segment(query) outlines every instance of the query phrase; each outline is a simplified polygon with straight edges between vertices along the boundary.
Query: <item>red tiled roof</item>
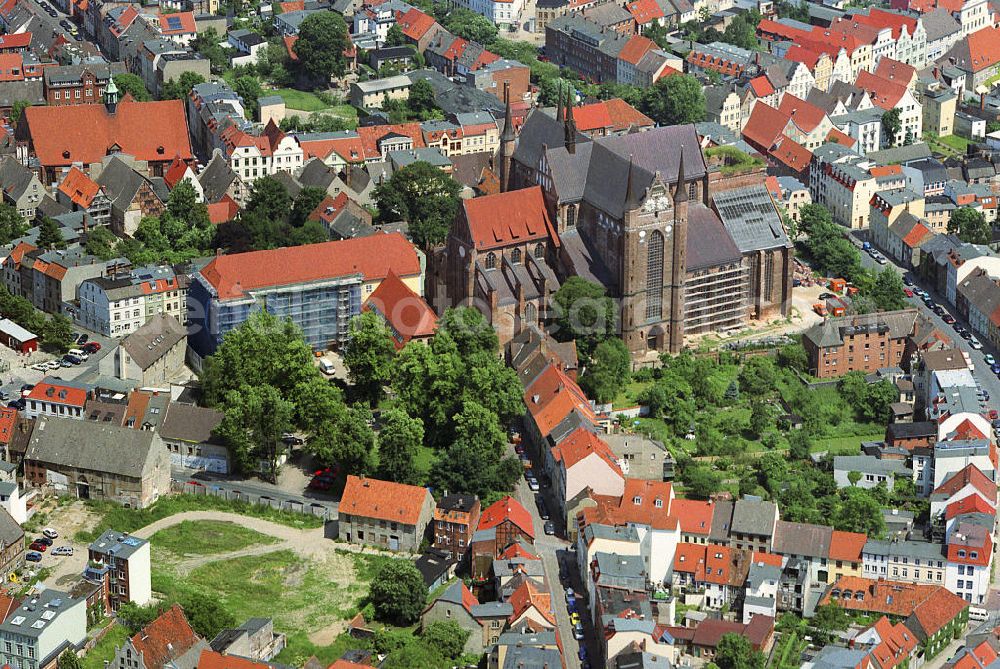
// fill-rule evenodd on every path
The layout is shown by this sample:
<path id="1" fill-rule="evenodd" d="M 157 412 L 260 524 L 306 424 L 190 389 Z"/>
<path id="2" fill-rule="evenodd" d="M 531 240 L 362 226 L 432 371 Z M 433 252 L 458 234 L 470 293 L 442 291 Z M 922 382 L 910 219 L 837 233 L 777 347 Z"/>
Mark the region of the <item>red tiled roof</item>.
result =
<path id="1" fill-rule="evenodd" d="M 65 106 L 32 106 L 25 109 L 23 116 L 34 152 L 44 167 L 67 166 L 99 162 L 115 148 L 138 159 L 153 162 L 164 162 L 177 155 L 183 160 L 193 159 L 182 100 L 169 100 L 139 103 L 128 96 L 118 104 L 116 112 L 111 115 L 103 104 L 89 104 Z"/>
<path id="2" fill-rule="evenodd" d="M 271 669 L 271 665 L 264 663 L 260 663 L 244 658 L 238 656 L 218 653 L 209 649 L 202 651 L 197 664 L 197 669 Z"/>
<path id="3" fill-rule="evenodd" d="M 612 124 L 611 118 L 606 107 L 603 102 L 598 102 L 574 108 L 573 113 L 578 130 L 585 133 L 594 130 L 610 128 Z"/>
<path id="4" fill-rule="evenodd" d="M 282 13 L 286 13 L 294 11 L 300 11 L 305 9 L 304 0 L 286 0 L 288 1 L 281 2 L 280 5 Z"/>
<path id="5" fill-rule="evenodd" d="M 750 85 L 756 97 L 760 98 L 772 95 L 775 91 L 771 83 L 767 77 L 762 75 L 750 80 Z"/>
<path id="6" fill-rule="evenodd" d="M 31 31 L 22 33 L 8 34 L 0 35 L 0 49 L 29 49 L 32 35 Z"/>
<path id="7" fill-rule="evenodd" d="M 413 338 L 428 337 L 433 336 L 438 321 L 437 316 L 425 300 L 405 284 L 395 273 L 390 271 L 389 275 L 381 282 L 364 303 L 362 310 L 375 312 L 384 319 L 392 332 L 395 349 L 400 349 Z"/>
<path id="8" fill-rule="evenodd" d="M 782 567 L 783 563 L 783 557 L 780 555 L 764 552 L 753 551 L 751 554 L 751 563 L 760 563 L 771 566 Z"/>
<path id="9" fill-rule="evenodd" d="M 829 550 L 829 559 L 851 562 L 860 562 L 862 550 L 867 540 L 867 535 L 860 533 L 833 530 Z"/>
<path id="10" fill-rule="evenodd" d="M 482 251 L 533 241 L 551 240 L 553 244 L 558 245 L 558 238 L 551 223 L 540 186 L 536 186 L 487 196 L 463 200 L 462 205 L 475 248 Z"/>
<path id="11" fill-rule="evenodd" d="M 416 8 L 412 8 L 404 13 L 397 12 L 396 20 L 404 35 L 411 40 L 418 41 L 434 26 L 436 22 L 434 18 Z"/>
<path id="12" fill-rule="evenodd" d="M 993 649 L 988 640 L 984 640 L 979 645 L 972 649 L 964 648 L 959 653 L 960 657 L 953 664 L 952 669 L 984 669 L 998 659 L 997 652 Z"/>
<path id="13" fill-rule="evenodd" d="M 596 455 L 615 473 L 620 477 L 624 478 L 614 454 L 608 444 L 590 430 L 580 427 L 573 431 L 556 446 L 552 448 L 552 455 L 556 462 L 561 462 L 564 469 L 568 470 L 576 464 L 592 455 Z"/>
<path id="14" fill-rule="evenodd" d="M 365 160 L 363 144 L 361 138 L 357 136 L 332 139 L 299 141 L 304 153 L 304 161 L 315 157 L 325 160 L 331 153 L 335 153 L 347 163 L 359 163 Z"/>
<path id="15" fill-rule="evenodd" d="M 635 0 L 626 4 L 626 8 L 632 15 L 637 24 L 641 26 L 664 17 L 665 15 L 659 4 L 654 0 Z"/>
<path id="16" fill-rule="evenodd" d="M 341 192 L 336 197 L 327 195 L 308 216 L 308 220 L 319 221 L 329 225 L 341 212 L 348 204 L 349 198 L 346 192 Z"/>
<path id="17" fill-rule="evenodd" d="M 875 75 L 865 70 L 861 70 L 854 85 L 869 94 L 873 104 L 888 111 L 896 107 L 899 101 L 907 91 L 906 85 L 897 81 L 891 81 Z"/>
<path id="18" fill-rule="evenodd" d="M 551 627 L 555 627 L 556 621 L 552 608 L 550 592 L 540 590 L 532 581 L 526 579 L 509 597 L 508 602 L 513 606 L 513 613 L 510 618 L 510 622 L 516 620 L 532 607 L 548 622 Z"/>
<path id="19" fill-rule="evenodd" d="M 533 419 L 542 437 L 546 438 L 558 424 L 575 411 L 584 419 L 596 425 L 597 418 L 585 394 L 575 381 L 554 365 L 548 365 L 545 369 L 526 390 L 523 397 L 525 404 Z"/>
<path id="20" fill-rule="evenodd" d="M 902 27 L 906 26 L 908 35 L 912 37 L 916 29 L 916 19 L 906 15 L 894 12 L 889 12 L 878 8 L 872 7 L 868 14 L 860 13 L 854 14 L 851 18 L 854 22 L 861 23 L 876 28 L 892 28 L 893 39 L 897 40 L 901 37 Z"/>
<path id="21" fill-rule="evenodd" d="M 714 505 L 711 501 L 707 501 L 680 498 L 673 500 L 670 511 L 679 519 L 681 532 L 687 534 L 708 536 L 711 530 Z"/>
<path id="22" fill-rule="evenodd" d="M 752 145 L 762 152 L 767 153 L 777 146 L 786 129 L 790 119 L 785 113 L 762 102 L 757 102 L 754 106 L 750 116 L 742 132 L 743 137 Z"/>
<path id="23" fill-rule="evenodd" d="M 515 542 L 506 548 L 500 555 L 500 559 L 512 559 L 519 558 L 523 559 L 540 560 L 541 558 L 527 550 L 521 542 Z"/>
<path id="24" fill-rule="evenodd" d="M 829 142 L 833 142 L 849 148 L 853 148 L 857 141 L 852 137 L 834 127 L 828 133 L 826 140 Z"/>
<path id="25" fill-rule="evenodd" d="M 239 212 L 239 205 L 233 198 L 226 194 L 217 202 L 206 205 L 208 211 L 209 219 L 212 224 L 218 225 L 235 219 Z"/>
<path id="26" fill-rule="evenodd" d="M 619 506 L 607 509 L 607 519 L 612 524 L 637 524 L 646 525 L 656 529 L 672 529 L 678 527 L 678 518 L 672 512 L 673 490 L 671 482 L 644 480 L 627 478 Z"/>
<path id="27" fill-rule="evenodd" d="M 978 495 L 970 495 L 950 503 L 946 507 L 946 511 L 945 516 L 946 520 L 950 520 L 956 516 L 969 513 L 981 513 L 989 515 L 995 515 L 995 509 L 988 502 Z"/>
<path id="28" fill-rule="evenodd" d="M 1000 28 L 988 26 L 965 37 L 968 45 L 968 51 L 973 62 L 962 65 L 970 68 L 972 72 L 977 73 L 994 65 L 1000 61 Z"/>
<path id="29" fill-rule="evenodd" d="M 615 131 L 626 130 L 631 127 L 652 127 L 655 123 L 649 118 L 620 98 L 614 98 L 606 101 L 600 101 L 574 108 L 574 118 L 578 130 L 585 132 L 601 129 L 609 129 Z"/>
<path id="30" fill-rule="evenodd" d="M 967 485 L 971 485 L 983 495 L 987 500 L 995 500 L 997 496 L 997 485 L 992 481 L 977 467 L 973 464 L 969 464 L 949 477 L 931 493 L 935 495 L 942 495 L 950 497 L 958 492 Z"/>
<path id="31" fill-rule="evenodd" d="M 201 640 L 191 627 L 180 605 L 175 604 L 168 609 L 131 638 L 131 644 L 142 656 L 146 667 L 163 667 L 180 657 Z"/>
<path id="32" fill-rule="evenodd" d="M 782 98 L 779 109 L 784 114 L 789 117 L 796 126 L 807 134 L 821 124 L 826 115 L 822 109 L 787 92 Z"/>
<path id="33" fill-rule="evenodd" d="M 907 583 L 880 579 L 876 580 L 852 576 L 841 576 L 827 591 L 820 601 L 821 605 L 834 601 L 846 610 L 883 614 L 903 618 L 913 615 L 920 621 L 920 625 L 930 636 L 952 619 L 968 605 L 965 601 L 942 586 Z M 841 595 L 845 592 L 851 592 L 850 599 Z"/>
<path id="34" fill-rule="evenodd" d="M 642 58 L 650 51 L 656 49 L 657 45 L 650 39 L 640 35 L 635 35 L 628 40 L 620 52 L 618 58 L 633 65 L 637 65 Z"/>
<path id="35" fill-rule="evenodd" d="M 0 82 L 24 81 L 25 76 L 22 55 L 19 53 L 0 53 Z"/>
<path id="36" fill-rule="evenodd" d="M 823 53 L 800 45 L 794 44 L 785 53 L 784 58 L 788 60 L 805 64 L 810 71 L 814 71 L 818 62 L 824 54 Z"/>
<path id="37" fill-rule="evenodd" d="M 479 520 L 477 530 L 487 530 L 493 528 L 508 520 L 533 540 L 535 534 L 531 515 L 520 502 L 508 495 L 487 507 L 482 513 Z"/>
<path id="38" fill-rule="evenodd" d="M 917 605 L 913 613 L 914 617 L 919 624 L 920 628 L 927 637 L 933 636 L 952 620 L 958 616 L 969 605 L 964 599 L 942 587 L 936 586 L 929 596 Z"/>
<path id="39" fill-rule="evenodd" d="M 426 488 L 365 477 L 364 479 L 349 474 L 340 505 L 340 512 L 352 515 L 417 526 L 423 506 L 430 495 Z"/>
<path id="40" fill-rule="evenodd" d="M 95 197 L 100 191 L 100 186 L 88 177 L 78 168 L 73 167 L 68 172 L 59 186 L 58 190 L 66 196 L 75 204 L 84 209 L 89 208 Z"/>
<path id="41" fill-rule="evenodd" d="M 187 172 L 187 164 L 178 157 L 176 157 L 164 174 L 163 178 L 168 187 L 172 189 L 178 184 Z"/>
<path id="42" fill-rule="evenodd" d="M 335 277 L 359 274 L 367 281 L 386 278 L 391 271 L 405 277 L 420 274 L 420 263 L 414 246 L 398 232 L 345 240 L 220 256 L 215 258 L 201 270 L 201 274 L 215 289 L 221 299 L 239 298 L 256 289 L 300 283 Z"/>
<path id="43" fill-rule="evenodd" d="M 903 237 L 902 241 L 908 248 L 915 248 L 929 237 L 934 236 L 935 233 L 918 220 L 908 233 Z"/>
<path id="44" fill-rule="evenodd" d="M 800 172 L 808 168 L 811 161 L 812 155 L 810 151 L 800 144 L 783 135 L 779 147 L 770 152 L 770 156 L 796 172 Z"/>
<path id="45" fill-rule="evenodd" d="M 27 399 L 80 407 L 84 406 L 87 396 L 87 391 L 82 389 L 68 386 L 54 384 L 43 379 L 26 395 Z M 50 395 L 49 389 L 53 389 Z"/>
<path id="46" fill-rule="evenodd" d="M 872 627 L 882 642 L 874 647 L 871 654 L 880 669 L 891 669 L 909 660 L 912 652 L 917 646 L 918 641 L 914 634 L 901 622 L 893 625 L 886 616 L 882 616 Z"/>
<path id="47" fill-rule="evenodd" d="M 404 135 L 412 140 L 414 148 L 424 148 L 425 144 L 419 122 L 401 124 L 358 127 L 357 131 L 363 150 L 366 159 L 373 159 L 381 156 L 378 145 L 383 138 L 390 134 Z"/>
<path id="48" fill-rule="evenodd" d="M 159 25 L 161 33 L 166 36 L 192 34 L 197 32 L 195 20 L 193 12 L 188 11 L 162 15 L 159 18 Z M 171 28 L 169 24 L 179 20 L 179 26 L 175 28 Z"/>
<path id="49" fill-rule="evenodd" d="M 877 77 L 902 84 L 908 86 L 916 74 L 915 68 L 908 64 L 886 57 L 882 57 L 874 73 Z"/>
<path id="50" fill-rule="evenodd" d="M 17 419 L 18 414 L 17 410 L 7 407 L 0 407 L 0 443 L 7 444 L 10 442 Z M 1 621 L 5 618 L 0 618 Z"/>
<path id="51" fill-rule="evenodd" d="M 298 61 L 298 56 L 295 51 L 294 46 L 298 39 L 298 35 L 283 35 L 282 40 L 287 53 L 291 61 L 296 62 Z"/>

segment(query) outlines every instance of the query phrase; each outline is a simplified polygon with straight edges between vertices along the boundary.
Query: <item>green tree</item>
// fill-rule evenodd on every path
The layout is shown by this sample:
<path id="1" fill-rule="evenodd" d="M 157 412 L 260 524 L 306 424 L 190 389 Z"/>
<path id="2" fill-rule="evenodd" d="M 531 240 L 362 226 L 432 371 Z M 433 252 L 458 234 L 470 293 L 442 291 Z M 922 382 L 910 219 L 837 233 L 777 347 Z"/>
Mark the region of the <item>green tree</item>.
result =
<path id="1" fill-rule="evenodd" d="M 60 654 L 57 661 L 57 665 L 58 669 L 82 669 L 83 666 L 81 661 L 74 650 L 70 649 L 67 649 Z"/>
<path id="2" fill-rule="evenodd" d="M 248 75 L 244 75 L 237 78 L 234 83 L 234 90 L 242 99 L 245 112 L 249 121 L 255 120 L 259 114 L 259 99 L 263 92 L 260 82 L 256 77 Z"/>
<path id="3" fill-rule="evenodd" d="M 437 109 L 433 89 L 428 81 L 423 79 L 417 79 L 411 86 L 408 93 L 408 107 L 415 112 L 421 113 L 431 111 Z"/>
<path id="4" fill-rule="evenodd" d="M 771 395 L 776 387 L 777 371 L 774 361 L 768 356 L 756 356 L 749 359 L 740 370 L 738 377 L 741 393 L 750 397 L 761 398 Z"/>
<path id="5" fill-rule="evenodd" d="M 252 385 L 245 383 L 238 388 L 227 392 L 222 410 L 223 418 L 213 433 L 223 439 L 239 471 L 252 474 L 259 471 L 266 479 L 275 480 L 277 473 L 277 458 L 284 449 L 281 436 L 293 428 L 294 405 L 282 396 L 278 389 L 270 385 Z"/>
<path id="6" fill-rule="evenodd" d="M 320 462 L 325 465 L 338 464 L 347 474 L 364 475 L 371 474 L 374 470 L 375 435 L 370 426 L 371 413 L 362 407 L 349 407 L 336 415 L 333 420 L 319 427 L 313 438 L 306 443 L 307 450 Z"/>
<path id="7" fill-rule="evenodd" d="M 254 180 L 245 210 L 250 213 L 274 221 L 283 221 L 290 211 L 292 200 L 286 188 L 282 182 L 270 176 L 265 176 Z"/>
<path id="8" fill-rule="evenodd" d="M 214 27 L 206 30 L 199 32 L 191 44 L 193 50 L 209 59 L 212 73 L 217 74 L 222 74 L 228 67 L 230 62 L 229 49 L 220 45 L 220 37 Z M 261 63 L 261 59 L 258 59 L 258 68 Z"/>
<path id="9" fill-rule="evenodd" d="M 739 47 L 744 49 L 755 50 L 759 47 L 756 35 L 756 27 L 759 20 L 755 22 L 747 19 L 744 15 L 736 15 L 725 30 L 723 34 L 722 41 Z"/>
<path id="10" fill-rule="evenodd" d="M 851 486 L 856 486 L 862 477 L 861 473 L 857 471 L 849 471 L 848 474 L 848 479 Z"/>
<path id="11" fill-rule="evenodd" d="M 41 332 L 42 337 L 43 347 L 47 350 L 55 352 L 64 352 L 70 348 L 74 341 L 71 321 L 65 316 L 61 314 L 54 314 L 44 325 Z"/>
<path id="12" fill-rule="evenodd" d="M 683 469 L 682 477 L 686 492 L 695 498 L 707 499 L 713 494 L 719 491 L 721 487 L 721 476 L 709 466 L 702 464 L 691 464 Z"/>
<path id="13" fill-rule="evenodd" d="M 207 229 L 211 227 L 211 223 L 206 205 L 198 200 L 197 192 L 189 179 L 184 179 L 173 188 L 169 195 L 167 203 L 167 213 L 175 219 L 182 222 L 188 227 Z"/>
<path id="14" fill-rule="evenodd" d="M 617 331 L 616 309 L 613 301 L 607 295 L 604 288 L 598 284 L 577 276 L 572 276 L 554 293 L 552 303 L 555 325 L 553 336 L 560 341 L 575 340 L 582 356 L 587 357 L 595 350 L 598 343 L 614 335 Z"/>
<path id="15" fill-rule="evenodd" d="M 418 619 L 426 601 L 428 590 L 420 573 L 410 560 L 394 559 L 385 563 L 375 575 L 370 584 L 369 599 L 374 606 L 377 618 L 384 622 L 404 626 L 412 624 Z"/>
<path id="16" fill-rule="evenodd" d="M 414 639 L 404 645 L 400 648 L 388 654 L 384 662 L 379 665 L 381 669 L 411 669 L 415 667 L 430 669 L 447 669 L 452 666 L 454 662 L 448 662 L 437 649 L 422 641 Z"/>
<path id="17" fill-rule="evenodd" d="M 817 606 L 815 615 L 809 622 L 810 634 L 817 645 L 826 645 L 835 639 L 834 632 L 846 630 L 851 623 L 851 619 L 845 610 L 835 603 Z"/>
<path id="18" fill-rule="evenodd" d="M 801 207 L 799 211 L 800 224 L 801 232 L 810 233 L 816 224 L 828 224 L 833 225 L 832 216 L 827 208 L 819 204 L 810 203 Z"/>
<path id="19" fill-rule="evenodd" d="M 900 274 L 893 270 L 885 269 L 878 273 L 868 294 L 879 310 L 887 311 L 904 309 L 907 305 L 903 284 Z"/>
<path id="20" fill-rule="evenodd" d="M 753 648 L 749 640 L 743 635 L 732 633 L 723 634 L 718 644 L 714 661 L 720 669 L 765 669 L 766 658 L 763 653 Z"/>
<path id="21" fill-rule="evenodd" d="M 384 46 L 389 47 L 401 46 L 407 44 L 406 38 L 401 28 L 398 23 L 394 23 L 387 32 L 386 39 Z"/>
<path id="22" fill-rule="evenodd" d="M 415 462 L 417 453 L 423 442 L 424 430 L 422 421 L 409 417 L 401 408 L 391 408 L 382 413 L 378 441 L 379 464 L 376 473 L 378 478 L 413 485 L 420 485 L 423 475 L 417 468 Z"/>
<path id="23" fill-rule="evenodd" d="M 953 211 L 947 227 L 949 233 L 957 234 L 962 241 L 977 244 L 988 244 L 992 239 L 992 228 L 981 212 L 969 207 L 961 207 Z"/>
<path id="24" fill-rule="evenodd" d="M 454 416 L 455 439 L 431 470 L 430 477 L 433 486 L 438 489 L 475 494 L 481 498 L 486 498 L 491 492 L 511 490 L 517 479 L 521 465 L 515 458 L 503 455 L 507 437 L 495 413 L 470 398 L 464 402 L 461 412 Z"/>
<path id="25" fill-rule="evenodd" d="M 309 216 L 319 205 L 323 201 L 326 196 L 326 190 L 313 186 L 307 186 L 302 188 L 298 195 L 296 196 L 290 213 L 289 222 L 293 227 L 300 227 L 306 224 Z"/>
<path id="26" fill-rule="evenodd" d="M 383 395 L 383 389 L 390 379 L 395 350 L 390 333 L 384 322 L 373 312 L 367 311 L 353 319 L 350 325 L 348 342 L 344 355 L 344 363 L 348 367 L 350 379 L 359 398 L 363 399 L 371 406 L 377 405 Z"/>
<path id="27" fill-rule="evenodd" d="M 495 40 L 498 34 L 498 26 L 484 16 L 464 8 L 456 8 L 449 12 L 447 16 L 443 19 L 442 24 L 448 31 L 457 36 L 484 45 L 488 45 Z"/>
<path id="28" fill-rule="evenodd" d="M 85 241 L 85 251 L 90 254 L 98 257 L 103 260 L 109 260 L 116 257 L 116 247 L 118 239 L 108 228 L 101 226 L 88 231 Z"/>
<path id="29" fill-rule="evenodd" d="M 894 108 L 883 113 L 881 117 L 882 143 L 886 146 L 895 146 L 898 142 L 899 135 L 902 129 L 901 118 L 901 112 L 899 108 Z"/>
<path id="30" fill-rule="evenodd" d="M 16 208 L 6 203 L 0 203 L 0 244 L 8 244 L 13 240 L 23 236 L 27 231 L 28 227 L 23 218 Z"/>
<path id="31" fill-rule="evenodd" d="M 218 598 L 202 592 L 192 591 L 181 596 L 180 603 L 189 622 L 194 631 L 205 639 L 212 639 L 224 629 L 235 627 L 239 623 L 236 619 L 223 605 Z"/>
<path id="32" fill-rule="evenodd" d="M 113 76 L 113 80 L 119 91 L 120 99 L 127 94 L 132 96 L 136 101 L 148 101 L 153 99 L 141 78 L 136 75 L 128 73 L 121 73 Z"/>
<path id="33" fill-rule="evenodd" d="M 695 78 L 685 75 L 674 75 L 662 78 L 646 91 L 643 102 L 643 111 L 660 125 L 674 125 L 700 122 L 704 120 L 706 112 L 705 99 L 702 86 Z"/>
<path id="34" fill-rule="evenodd" d="M 421 640 L 429 647 L 436 649 L 448 659 L 457 660 L 463 653 L 464 646 L 470 634 L 468 630 L 463 629 L 456 621 L 437 621 L 425 626 L 421 633 Z"/>
<path id="35" fill-rule="evenodd" d="M 9 118 L 12 126 L 16 126 L 24 111 L 24 110 L 33 105 L 29 100 L 19 99 L 13 102 Z"/>
<path id="36" fill-rule="evenodd" d="M 285 399 L 298 399 L 295 393 L 296 387 L 312 378 L 321 378 L 313 363 L 312 350 L 304 340 L 301 330 L 289 319 L 281 319 L 265 311 L 260 311 L 251 315 L 243 324 L 226 333 L 221 344 L 212 356 L 206 359 L 201 377 L 204 400 L 208 406 L 215 406 L 222 402 L 227 393 L 244 385 L 275 387 Z"/>
<path id="37" fill-rule="evenodd" d="M 193 87 L 201 83 L 205 83 L 205 79 L 201 74 L 191 71 L 185 71 L 177 78 L 172 78 L 162 86 L 161 93 L 161 99 L 167 100 L 172 99 L 182 100 L 186 99 Z"/>
<path id="38" fill-rule="evenodd" d="M 346 64 L 344 52 L 349 43 L 347 26 L 339 14 L 324 11 L 311 14 L 300 24 L 299 37 L 293 48 L 299 60 L 300 69 L 309 80 L 325 87 L 332 76 L 343 76 Z"/>
<path id="39" fill-rule="evenodd" d="M 778 350 L 777 359 L 778 366 L 787 369 L 805 373 L 808 369 L 808 357 L 804 348 L 800 343 L 787 344 Z"/>
<path id="40" fill-rule="evenodd" d="M 65 248 L 66 244 L 59 226 L 54 219 L 47 216 L 42 216 L 39 228 L 39 235 L 36 243 L 38 247 L 45 249 L 60 249 Z"/>
<path id="41" fill-rule="evenodd" d="M 758 440 L 762 438 L 766 432 L 774 427 L 774 417 L 770 405 L 767 401 L 754 397 L 750 402 L 751 412 L 749 426 L 750 431 Z"/>
<path id="42" fill-rule="evenodd" d="M 128 632 L 130 636 L 138 633 L 145 627 L 155 620 L 166 608 L 163 602 L 140 606 L 131 601 L 122 603 L 116 615 L 117 620 Z"/>
<path id="43" fill-rule="evenodd" d="M 882 513 L 882 506 L 872 493 L 868 490 L 855 487 L 848 487 L 840 491 L 840 500 L 831 519 L 834 528 L 841 531 L 856 532 L 867 534 L 870 538 L 875 539 L 883 537 L 887 530 L 885 520 Z"/>
<path id="44" fill-rule="evenodd" d="M 616 337 L 605 340 L 596 346 L 592 359 L 580 381 L 581 386 L 587 393 L 589 397 L 602 404 L 612 402 L 628 383 L 630 377 L 631 359 L 630 353 L 625 343 L 620 339 Z"/>
<path id="45" fill-rule="evenodd" d="M 409 222 L 409 232 L 415 243 L 427 250 L 445 240 L 460 205 L 460 185 L 448 175 L 425 161 L 417 161 L 397 171 L 386 181 L 375 188 L 374 197 L 379 207 L 379 220 L 387 223 L 401 220 Z"/>

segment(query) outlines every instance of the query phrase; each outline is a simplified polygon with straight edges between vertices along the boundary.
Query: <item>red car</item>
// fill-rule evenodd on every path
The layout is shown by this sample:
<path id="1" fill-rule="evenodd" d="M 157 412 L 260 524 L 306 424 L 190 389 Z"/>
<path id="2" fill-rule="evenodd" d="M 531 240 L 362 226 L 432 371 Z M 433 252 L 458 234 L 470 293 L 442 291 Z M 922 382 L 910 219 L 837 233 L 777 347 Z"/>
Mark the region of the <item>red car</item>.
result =
<path id="1" fill-rule="evenodd" d="M 90 354 L 95 353 L 101 350 L 101 344 L 93 341 L 86 344 L 81 348 L 87 353 Z"/>
<path id="2" fill-rule="evenodd" d="M 29 545 L 30 550 L 41 552 L 45 552 L 47 550 L 48 546 L 42 543 L 36 541 Z"/>
<path id="3" fill-rule="evenodd" d="M 1000 416 L 1000 415 L 996 409 L 993 409 L 989 411 L 989 418 L 992 420 L 997 420 Z"/>

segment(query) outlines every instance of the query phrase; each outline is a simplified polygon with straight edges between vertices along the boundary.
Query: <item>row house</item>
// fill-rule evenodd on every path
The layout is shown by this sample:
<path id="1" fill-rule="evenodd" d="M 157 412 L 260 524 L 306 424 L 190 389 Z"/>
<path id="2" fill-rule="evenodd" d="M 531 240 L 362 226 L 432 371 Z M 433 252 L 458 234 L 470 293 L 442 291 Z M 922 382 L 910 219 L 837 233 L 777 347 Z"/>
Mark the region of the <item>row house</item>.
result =
<path id="1" fill-rule="evenodd" d="M 810 192 L 814 203 L 823 205 L 830 211 L 834 222 L 852 229 L 863 229 L 869 227 L 870 201 L 880 187 L 877 179 L 869 170 L 874 164 L 856 152 L 834 143 L 827 143 L 813 152 L 809 175 Z M 898 182 L 901 186 L 906 182 L 900 175 Z"/>
<path id="2" fill-rule="evenodd" d="M 991 586 L 994 547 L 993 534 L 995 527 L 995 516 L 989 516 L 993 522 L 985 526 L 979 522 L 970 521 L 956 523 L 946 537 L 946 551 L 947 561 L 945 585 L 948 589 L 973 604 L 982 606 L 985 602 Z"/>
<path id="3" fill-rule="evenodd" d="M 493 561 L 498 558 L 513 544 L 524 542 L 530 545 L 534 543 L 535 529 L 531 515 L 523 505 L 512 497 L 507 496 L 490 505 L 481 513 L 476 530 L 472 535 L 471 556 L 471 569 L 473 582 L 480 586 L 487 581 L 491 572 Z"/>
<path id="4" fill-rule="evenodd" d="M 860 73 L 855 83 L 857 87 L 868 93 L 874 105 L 886 111 L 898 109 L 900 113 L 900 129 L 895 138 L 885 138 L 886 142 L 892 145 L 900 145 L 918 140 L 922 136 L 923 120 L 922 109 L 914 94 L 905 84 L 884 78 L 865 71 Z"/>
<path id="5" fill-rule="evenodd" d="M 127 335 L 137 330 L 157 314 L 168 314 L 183 322 L 186 317 L 186 294 L 187 278 L 177 275 L 171 267 L 146 267 L 133 270 L 125 275 L 115 275 L 85 280 L 78 287 L 78 309 L 76 321 L 90 330 L 115 338 Z"/>
<path id="6" fill-rule="evenodd" d="M 232 125 L 223 130 L 220 137 L 223 143 L 223 149 L 229 159 L 231 168 L 246 181 L 252 181 L 259 177 L 273 175 L 282 171 L 291 173 L 302 167 L 304 159 L 304 153 L 297 137 L 283 133 L 271 119 L 260 135 L 252 135 Z"/>
<path id="7" fill-rule="evenodd" d="M 443 496 L 435 507 L 433 523 L 433 548 L 449 553 L 450 559 L 462 559 L 470 547 L 473 531 L 478 525 L 481 509 L 480 502 L 475 495 L 455 493 Z"/>
<path id="8" fill-rule="evenodd" d="M 865 578 L 890 580 L 916 584 L 939 585 L 945 584 L 946 558 L 942 545 L 925 541 L 905 540 L 886 541 L 871 539 L 865 543 L 862 555 L 862 574 Z"/>
<path id="9" fill-rule="evenodd" d="M 965 74 L 965 88 L 968 93 L 976 93 L 979 89 L 1000 72 L 1000 51 L 995 47 L 1000 36 L 1000 28 L 989 26 L 975 31 L 955 43 L 953 47 L 945 54 L 942 62 L 957 69 Z"/>
<path id="10" fill-rule="evenodd" d="M 869 373 L 885 367 L 902 366 L 918 322 L 918 313 L 914 308 L 899 311 L 829 318 L 805 331 L 802 340 L 809 362 L 810 373 L 821 378 L 830 378 L 842 376 L 852 371 L 862 371 Z"/>
<path id="11" fill-rule="evenodd" d="M 704 606 L 713 609 L 720 609 L 733 604 L 739 594 L 743 591 L 751 565 L 751 557 L 748 552 L 726 546 L 679 543 L 674 558 L 672 580 L 674 586 L 696 591 L 704 596 Z"/>
<path id="12" fill-rule="evenodd" d="M 123 63 L 93 63 L 77 65 L 61 65 L 48 67 L 43 70 L 44 78 L 44 93 L 47 105 L 63 105 L 97 103 L 102 103 L 104 98 L 104 90 L 114 75 L 126 72 Z"/>
<path id="13" fill-rule="evenodd" d="M 959 314 L 968 321 L 970 328 L 980 339 L 996 346 L 1000 341 L 1000 283 L 984 269 L 977 269 L 968 275 L 959 285 L 956 291 L 956 307 Z"/>

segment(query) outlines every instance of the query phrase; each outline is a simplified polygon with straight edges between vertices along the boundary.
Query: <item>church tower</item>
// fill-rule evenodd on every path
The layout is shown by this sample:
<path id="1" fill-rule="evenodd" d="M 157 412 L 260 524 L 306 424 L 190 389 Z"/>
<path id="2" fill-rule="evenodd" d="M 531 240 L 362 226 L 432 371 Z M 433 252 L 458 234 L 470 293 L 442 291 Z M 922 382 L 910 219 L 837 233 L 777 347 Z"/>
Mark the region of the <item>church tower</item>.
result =
<path id="1" fill-rule="evenodd" d="M 504 96 L 505 108 L 504 125 L 500 141 L 500 192 L 508 192 L 511 188 L 511 177 L 512 161 L 515 148 L 515 135 L 512 120 L 512 113 L 510 101 L 510 87 L 509 82 L 504 82 Z"/>
<path id="2" fill-rule="evenodd" d="M 686 271 L 686 241 L 688 222 L 688 204 L 689 194 L 684 172 L 684 148 L 682 144 L 680 151 L 677 180 L 673 194 L 674 214 L 674 237 L 670 284 L 671 296 L 669 351 L 678 354 L 683 346 L 685 308 L 684 302 Z"/>

